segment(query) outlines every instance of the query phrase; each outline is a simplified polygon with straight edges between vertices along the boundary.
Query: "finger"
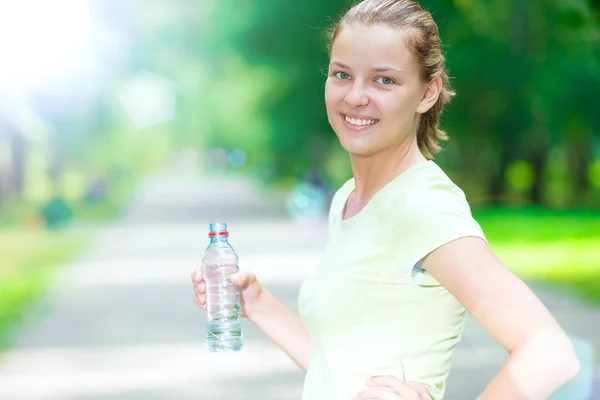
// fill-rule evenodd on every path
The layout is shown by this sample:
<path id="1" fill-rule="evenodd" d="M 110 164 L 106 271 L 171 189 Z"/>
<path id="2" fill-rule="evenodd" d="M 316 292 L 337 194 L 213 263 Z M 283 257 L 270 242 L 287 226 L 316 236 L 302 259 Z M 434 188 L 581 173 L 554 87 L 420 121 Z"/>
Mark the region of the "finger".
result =
<path id="1" fill-rule="evenodd" d="M 191 275 L 192 281 L 194 284 L 198 284 L 202 282 L 203 282 L 203 278 L 202 274 L 201 267 L 199 267 L 193 271 Z"/>
<path id="2" fill-rule="evenodd" d="M 243 289 L 247 288 L 250 284 L 256 280 L 256 278 L 254 274 L 253 273 L 239 272 L 234 274 L 230 277 L 231 282 L 236 286 L 241 287 L 239 288 Z"/>
<path id="3" fill-rule="evenodd" d="M 422 398 L 427 400 L 431 400 L 431 396 L 429 392 L 424 385 L 423 385 L 416 383 L 409 383 L 422 397 Z"/>
<path id="4" fill-rule="evenodd" d="M 402 397 L 388 388 L 377 387 L 375 388 L 370 388 L 360 392 L 355 396 L 355 400 L 405 400 L 405 397 Z"/>
<path id="5" fill-rule="evenodd" d="M 198 296 L 194 296 L 194 297 L 196 300 L 196 302 L 200 307 L 205 308 L 206 306 L 206 296 L 202 295 L 204 294 L 199 294 Z"/>
<path id="6" fill-rule="evenodd" d="M 194 299 L 195 304 L 200 308 L 206 311 L 206 306 L 204 296 L 195 296 Z"/>
<path id="7" fill-rule="evenodd" d="M 196 285 L 195 288 L 199 293 L 204 294 L 206 291 L 206 287 L 204 282 L 201 283 Z"/>
<path id="8" fill-rule="evenodd" d="M 421 395 L 419 391 L 412 385 L 401 380 L 393 376 L 376 376 L 371 378 L 369 382 L 367 382 L 367 386 L 372 387 L 376 387 L 387 388 L 400 395 L 402 399 L 420 399 Z"/>
<path id="9" fill-rule="evenodd" d="M 203 306 L 206 302 L 206 296 L 204 294 L 197 292 L 195 292 L 195 296 L 194 296 Z"/>

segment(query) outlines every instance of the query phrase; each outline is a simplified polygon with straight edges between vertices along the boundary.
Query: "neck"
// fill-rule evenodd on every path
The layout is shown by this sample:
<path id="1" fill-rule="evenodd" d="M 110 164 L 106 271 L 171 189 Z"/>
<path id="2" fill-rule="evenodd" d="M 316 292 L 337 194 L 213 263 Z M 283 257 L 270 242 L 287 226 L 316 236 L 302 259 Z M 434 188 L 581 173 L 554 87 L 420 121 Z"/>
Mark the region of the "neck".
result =
<path id="1" fill-rule="evenodd" d="M 355 194 L 356 198 L 363 201 L 367 201 L 380 189 L 408 168 L 416 164 L 427 161 L 420 151 L 417 144 L 416 137 L 403 143 L 398 147 L 381 152 L 371 156 L 364 157 L 360 156 L 350 155 L 352 170 L 355 182 Z"/>

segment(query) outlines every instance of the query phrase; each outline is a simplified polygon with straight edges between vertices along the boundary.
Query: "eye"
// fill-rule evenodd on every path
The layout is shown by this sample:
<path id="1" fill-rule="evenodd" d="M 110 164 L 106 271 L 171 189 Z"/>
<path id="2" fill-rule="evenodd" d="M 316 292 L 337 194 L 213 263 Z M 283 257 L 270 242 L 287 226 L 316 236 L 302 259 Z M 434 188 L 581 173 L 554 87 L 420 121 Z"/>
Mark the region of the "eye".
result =
<path id="1" fill-rule="evenodd" d="M 345 80 L 349 79 L 349 75 L 347 73 L 343 72 L 337 72 L 334 74 L 338 79 Z"/>
<path id="2" fill-rule="evenodd" d="M 386 77 L 381 77 L 376 80 L 376 81 L 384 85 L 390 85 L 395 83 L 395 82 L 392 78 Z"/>

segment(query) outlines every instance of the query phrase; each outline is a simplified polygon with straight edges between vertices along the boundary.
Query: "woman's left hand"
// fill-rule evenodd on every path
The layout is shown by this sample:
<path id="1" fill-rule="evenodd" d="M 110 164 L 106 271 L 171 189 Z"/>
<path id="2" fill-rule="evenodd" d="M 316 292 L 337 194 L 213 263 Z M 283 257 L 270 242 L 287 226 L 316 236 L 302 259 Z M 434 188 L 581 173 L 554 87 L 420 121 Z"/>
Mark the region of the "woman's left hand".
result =
<path id="1" fill-rule="evenodd" d="M 401 381 L 397 378 L 392 376 L 377 376 L 372 378 L 366 384 L 369 388 L 357 394 L 354 400 L 432 400 L 426 388 L 420 384 Z"/>

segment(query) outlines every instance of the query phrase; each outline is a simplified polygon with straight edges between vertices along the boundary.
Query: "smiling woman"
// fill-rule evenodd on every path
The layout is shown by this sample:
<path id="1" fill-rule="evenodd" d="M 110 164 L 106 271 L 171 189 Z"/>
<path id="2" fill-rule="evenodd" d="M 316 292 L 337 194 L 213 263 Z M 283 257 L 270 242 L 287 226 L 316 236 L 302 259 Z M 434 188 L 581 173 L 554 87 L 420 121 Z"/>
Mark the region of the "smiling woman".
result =
<path id="1" fill-rule="evenodd" d="M 415 123 L 415 113 L 422 113 L 432 105 L 421 101 L 423 94 L 429 96 L 430 101 L 434 101 L 439 92 L 440 79 L 433 81 L 429 88 L 420 81 L 419 66 L 406 46 L 398 46 L 398 42 L 404 40 L 403 34 L 385 26 L 346 25 L 336 32 L 331 54 L 330 72 L 325 87 L 325 97 L 329 121 L 343 146 L 351 155 L 368 156 L 381 151 L 396 151 L 402 144 L 411 139 Z M 360 135 L 347 133 L 361 131 Z"/>
<path id="2" fill-rule="evenodd" d="M 369 2 L 362 2 L 348 12 L 340 22 L 334 26 L 330 33 L 331 38 L 330 55 L 330 76 L 345 80 L 352 80 L 352 74 L 356 74 L 355 79 L 363 79 L 376 85 L 363 87 L 368 88 L 383 89 L 381 86 L 390 86 L 385 89 L 400 92 L 395 86 L 404 86 L 404 95 L 415 95 L 414 90 L 420 91 L 416 97 L 420 99 L 428 90 L 433 89 L 429 94 L 434 96 L 436 100 L 432 106 L 425 104 L 421 105 L 421 110 L 412 110 L 421 114 L 416 128 L 419 148 L 428 159 L 440 150 L 436 140 L 448 138 L 438 126 L 442 108 L 455 94 L 451 88 L 442 53 L 437 27 L 429 14 L 416 3 L 408 2 L 394 2 L 396 7 L 390 7 L 381 2 L 376 12 Z M 349 96 L 342 90 L 336 90 L 336 86 L 328 78 L 325 97 L 334 103 L 339 95 Z M 386 108 L 399 117 L 404 106 L 410 106 L 393 94 L 389 94 L 397 102 Z M 388 100 L 385 95 L 377 94 L 370 99 L 376 102 L 375 106 L 384 103 Z M 356 82 L 350 87 L 354 90 L 361 90 L 360 82 Z M 359 98 L 349 97 L 350 102 L 362 99 L 358 93 Z M 424 82 L 437 86 L 432 88 L 425 87 Z M 405 46 L 398 46 L 399 41 L 405 43 Z M 356 56 L 354 60 L 342 58 Z M 328 102 L 328 114 L 332 114 Z M 422 107 L 427 107 L 426 111 L 422 113 Z M 356 67 L 353 72 L 350 65 Z"/>
<path id="3" fill-rule="evenodd" d="M 331 37 L 329 73 L 325 87 L 325 101 L 329 122 L 350 158 L 353 175 L 334 195 L 329 213 L 329 241 L 323 260 L 308 274 L 299 292 L 299 317 L 263 289 L 252 273 L 236 275 L 231 281 L 240 287 L 247 315 L 306 372 L 303 400 L 338 400 L 361 399 L 397 400 L 442 399 L 455 347 L 459 341 L 467 312 L 510 353 L 509 360 L 479 399 L 484 400 L 544 399 L 577 374 L 580 366 L 568 337 L 533 292 L 504 266 L 492 252 L 478 223 L 472 216 L 464 194 L 431 159 L 439 151 L 438 140 L 447 138 L 438 125 L 442 107 L 452 96 L 441 50 L 437 27 L 430 14 L 417 3 L 409 0 L 366 0 L 351 8 L 334 28 Z M 195 279 L 197 304 L 205 309 L 205 287 L 200 277 Z"/>

